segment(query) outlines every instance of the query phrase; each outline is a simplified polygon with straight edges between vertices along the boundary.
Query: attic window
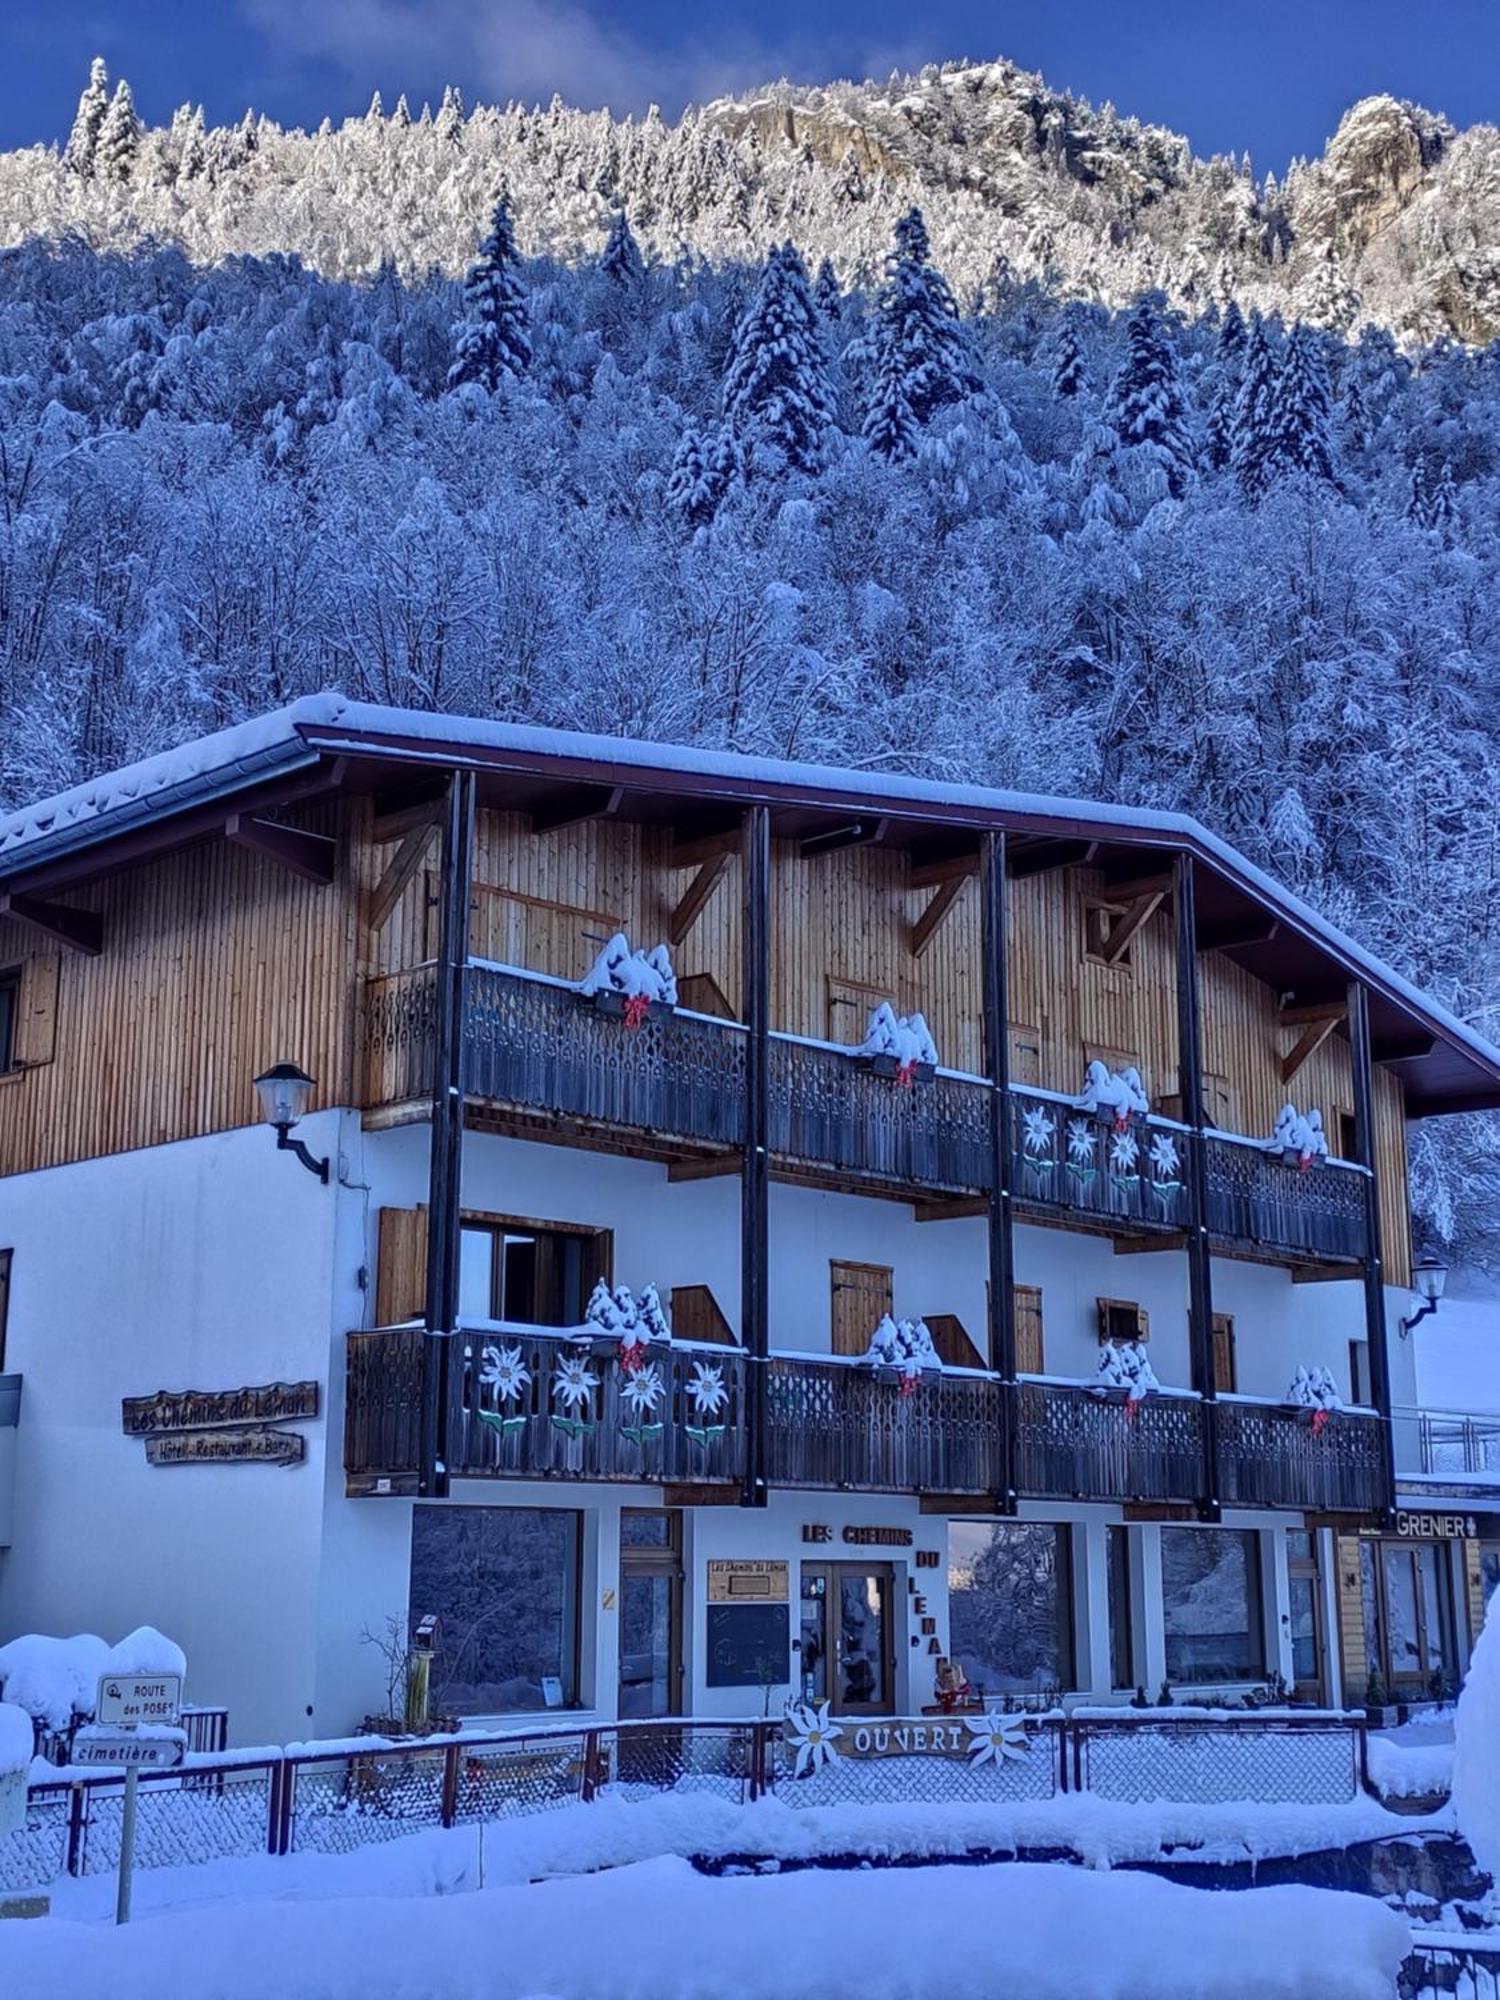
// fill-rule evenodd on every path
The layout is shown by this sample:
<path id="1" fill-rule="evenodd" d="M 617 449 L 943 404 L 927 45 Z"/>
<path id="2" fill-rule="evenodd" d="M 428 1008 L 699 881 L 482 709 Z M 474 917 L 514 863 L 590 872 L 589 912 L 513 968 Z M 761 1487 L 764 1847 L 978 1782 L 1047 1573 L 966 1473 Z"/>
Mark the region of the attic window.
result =
<path id="1" fill-rule="evenodd" d="M 1137 1303 L 1101 1297 L 1098 1301 L 1099 1321 L 1099 1336 L 1101 1343 L 1128 1344 L 1149 1339 L 1149 1315 Z"/>
<path id="2" fill-rule="evenodd" d="M 1129 941 L 1121 945 L 1116 938 L 1117 931 L 1129 914 L 1127 906 L 1098 896 L 1085 896 L 1083 900 L 1084 950 L 1090 960 L 1116 968 L 1130 967 L 1133 945 Z"/>

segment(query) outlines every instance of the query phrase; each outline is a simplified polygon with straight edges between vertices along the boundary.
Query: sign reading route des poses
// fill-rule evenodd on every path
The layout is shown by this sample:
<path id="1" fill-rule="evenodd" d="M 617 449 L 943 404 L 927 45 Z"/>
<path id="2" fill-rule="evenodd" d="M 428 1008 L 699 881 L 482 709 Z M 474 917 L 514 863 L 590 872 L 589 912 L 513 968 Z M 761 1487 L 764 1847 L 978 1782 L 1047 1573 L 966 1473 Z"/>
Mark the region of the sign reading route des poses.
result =
<path id="1" fill-rule="evenodd" d="M 95 1713 L 96 1725 L 101 1728 L 132 1728 L 144 1725 L 175 1725 L 180 1717 L 182 1682 L 180 1675 L 155 1675 L 105 1675 L 99 1683 Z"/>

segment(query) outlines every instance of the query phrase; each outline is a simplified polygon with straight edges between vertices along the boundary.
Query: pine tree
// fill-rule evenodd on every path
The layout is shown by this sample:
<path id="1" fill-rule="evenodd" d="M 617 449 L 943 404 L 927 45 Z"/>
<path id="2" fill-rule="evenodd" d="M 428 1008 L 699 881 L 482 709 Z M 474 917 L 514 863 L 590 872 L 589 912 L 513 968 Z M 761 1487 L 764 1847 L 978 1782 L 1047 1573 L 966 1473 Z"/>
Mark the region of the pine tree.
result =
<path id="1" fill-rule="evenodd" d="M 1429 524 L 1429 502 L 1425 462 L 1419 458 L 1412 466 L 1404 517 L 1418 527 L 1426 528 Z"/>
<path id="2" fill-rule="evenodd" d="M 109 105 L 109 92 L 106 66 L 102 57 L 95 56 L 91 64 L 89 82 L 80 96 L 73 125 L 62 157 L 65 166 L 82 177 L 91 177 L 94 171 L 97 142 Z"/>
<path id="3" fill-rule="evenodd" d="M 1231 467 L 1246 499 L 1258 499 L 1269 484 L 1273 469 L 1273 422 L 1277 359 L 1259 314 L 1253 318 L 1232 419 Z"/>
<path id="4" fill-rule="evenodd" d="M 1195 454 L 1173 351 L 1157 311 L 1157 295 L 1146 293 L 1139 299 L 1126 324 L 1126 352 L 1110 392 L 1107 419 L 1125 445 L 1146 448 L 1159 459 L 1170 493 L 1181 496 L 1195 467 Z"/>
<path id="5" fill-rule="evenodd" d="M 740 466 L 732 440 L 722 433 L 711 448 L 697 431 L 689 430 L 683 437 L 674 456 L 666 496 L 669 509 L 690 530 L 710 525 Z"/>
<path id="6" fill-rule="evenodd" d="M 141 126 L 135 111 L 129 83 L 122 79 L 118 84 L 100 126 L 94 156 L 94 172 L 98 178 L 123 182 L 129 178 L 139 149 Z"/>
<path id="7" fill-rule="evenodd" d="M 1076 314 L 1070 310 L 1065 310 L 1060 320 L 1054 348 L 1051 382 L 1053 395 L 1061 400 L 1078 395 L 1087 385 L 1087 370 Z"/>
<path id="8" fill-rule="evenodd" d="M 843 304 L 842 292 L 835 272 L 830 260 L 825 256 L 820 263 L 815 279 L 813 292 L 814 302 L 825 324 L 832 326 L 838 324 L 842 318 Z"/>
<path id="9" fill-rule="evenodd" d="M 1292 332 L 1275 382 L 1272 400 L 1272 461 L 1278 470 L 1299 471 L 1331 482 L 1333 467 L 1330 439 L 1331 401 L 1321 336 L 1310 326 L 1299 322 Z"/>
<path id="10" fill-rule="evenodd" d="M 876 304 L 874 333 L 875 387 L 864 434 L 876 451 L 887 457 L 902 457 L 911 446 L 911 428 L 925 426 L 940 409 L 978 392 L 981 385 L 970 355 L 968 341 L 946 280 L 929 264 L 930 246 L 921 211 L 913 207 L 896 223 L 894 250 L 887 262 L 887 281 Z"/>
<path id="11" fill-rule="evenodd" d="M 723 384 L 723 407 L 726 429 L 735 439 L 773 444 L 796 470 L 815 473 L 823 463 L 825 436 L 835 420 L 834 403 L 827 377 L 827 362 L 802 259 L 790 241 L 771 251 L 752 301 L 738 324 Z"/>
<path id="12" fill-rule="evenodd" d="M 505 378 L 525 375 L 532 358 L 528 303 L 518 274 L 519 258 L 507 196 L 502 192 L 493 209 L 489 234 L 482 243 L 479 258 L 469 267 L 464 283 L 465 317 L 453 328 L 454 356 L 446 382 L 450 389 L 472 382 L 493 393 Z"/>
<path id="13" fill-rule="evenodd" d="M 645 275 L 645 265 L 625 211 L 618 208 L 612 216 L 607 240 L 600 257 L 600 269 L 607 277 L 622 285 L 637 285 Z"/>
<path id="14" fill-rule="evenodd" d="M 1445 545 L 1451 545 L 1458 523 L 1457 494 L 1450 461 L 1445 458 L 1436 481 L 1432 486 L 1427 501 L 1427 526 L 1440 536 Z"/>
<path id="15" fill-rule="evenodd" d="M 1217 358 L 1226 369 L 1232 369 L 1237 376 L 1242 365 L 1248 338 L 1245 322 L 1237 302 L 1231 297 L 1225 306 L 1217 342 Z"/>
<path id="16" fill-rule="evenodd" d="M 1340 411 L 1340 423 L 1347 446 L 1354 451 L 1363 451 L 1369 442 L 1369 420 L 1365 397 L 1359 374 L 1350 369 Z"/>

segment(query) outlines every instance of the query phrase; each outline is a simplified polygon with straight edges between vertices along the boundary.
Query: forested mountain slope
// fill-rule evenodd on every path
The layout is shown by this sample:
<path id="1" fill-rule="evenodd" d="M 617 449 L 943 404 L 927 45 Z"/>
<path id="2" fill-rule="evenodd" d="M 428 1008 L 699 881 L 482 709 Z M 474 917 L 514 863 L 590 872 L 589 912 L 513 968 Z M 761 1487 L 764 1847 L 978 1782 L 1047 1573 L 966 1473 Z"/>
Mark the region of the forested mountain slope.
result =
<path id="1" fill-rule="evenodd" d="M 918 212 L 860 253 L 874 282 L 850 285 L 786 245 L 747 262 L 647 259 L 623 210 L 612 211 L 602 255 L 525 256 L 489 189 L 431 222 L 481 256 L 465 280 L 383 264 L 359 279 L 320 275 L 286 254 L 192 262 L 181 249 L 28 238 L 0 254 L 0 803 L 15 802 L 323 685 L 374 699 L 1189 808 L 1483 1029 L 1500 1014 L 1500 739 L 1500 369 L 1492 355 L 1445 342 L 1407 350 L 1370 325 L 1355 338 L 1206 301 L 1188 311 L 1155 294 L 1115 313 L 1043 278 L 992 271 L 977 307 L 961 315 Z M 1479 1121 L 1415 1148 L 1418 1190 L 1434 1233 L 1484 1252 L 1497 1190 L 1493 1142 Z M 130 237 L 144 141 L 108 97 L 83 122 L 89 172 L 54 165 Z M 336 209 L 374 232 L 354 264 L 403 233 L 371 192 Z M 514 198 L 522 248 L 550 230 Z M 469 153 L 437 119 L 421 143 Z"/>

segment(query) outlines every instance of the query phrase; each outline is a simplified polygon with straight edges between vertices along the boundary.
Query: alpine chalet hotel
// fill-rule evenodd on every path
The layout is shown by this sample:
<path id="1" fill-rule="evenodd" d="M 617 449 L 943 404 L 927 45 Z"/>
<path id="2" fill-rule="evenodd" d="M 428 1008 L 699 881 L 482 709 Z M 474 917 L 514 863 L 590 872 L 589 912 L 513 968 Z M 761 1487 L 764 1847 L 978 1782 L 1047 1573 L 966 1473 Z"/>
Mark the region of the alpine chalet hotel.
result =
<path id="1" fill-rule="evenodd" d="M 1462 1672 L 1481 1597 L 1486 1519 L 1423 1496 L 1414 1403 L 1405 1121 L 1500 1106 L 1500 1055 L 1188 818 L 390 710 L 323 695 L 0 819 L 0 1635 L 158 1626 L 186 1648 L 190 1701 L 227 1705 L 233 1742 L 338 1736 L 388 1709 L 407 1629 L 436 1617 L 432 1710 L 461 1718 L 775 1715 L 791 1697 L 871 1716 L 974 1702 L 1289 1697 L 1329 1704 L 1434 1692 Z"/>

